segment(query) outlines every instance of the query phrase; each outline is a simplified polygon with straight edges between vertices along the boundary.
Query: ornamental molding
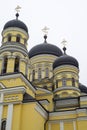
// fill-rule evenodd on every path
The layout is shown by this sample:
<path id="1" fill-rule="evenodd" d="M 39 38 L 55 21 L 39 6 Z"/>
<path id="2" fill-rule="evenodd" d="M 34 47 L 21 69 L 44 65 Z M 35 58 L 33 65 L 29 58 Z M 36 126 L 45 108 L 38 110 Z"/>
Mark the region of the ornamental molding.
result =
<path id="1" fill-rule="evenodd" d="M 63 112 L 55 112 L 49 113 L 49 117 L 60 116 L 64 116 L 74 114 L 76 114 L 76 111 L 65 111 Z"/>
<path id="2" fill-rule="evenodd" d="M 44 105 L 48 105 L 49 103 L 50 102 L 46 99 L 44 100 L 39 100 L 40 104 Z"/>
<path id="3" fill-rule="evenodd" d="M 68 70 L 72 69 L 71 70 L 70 72 L 75 71 L 77 72 L 75 73 L 79 73 L 79 69 L 76 67 L 72 65 L 63 65 L 59 66 L 54 69 L 54 73 L 58 73 L 58 69 L 60 71 L 64 71 L 66 67 L 67 70 L 65 72 Z"/>
<path id="4" fill-rule="evenodd" d="M 68 86 L 68 88 L 66 85 L 65 87 L 61 87 L 54 90 L 54 93 L 58 92 L 56 91 L 68 90 L 74 90 L 80 92 L 80 89 L 79 89 L 75 87 Z"/>
<path id="5" fill-rule="evenodd" d="M 7 46 L 2 46 L 0 49 L 0 53 L 4 52 L 5 50 L 5 52 L 8 51 L 14 52 L 14 51 L 18 52 L 17 51 L 22 53 L 27 56 L 28 56 L 28 54 L 27 50 L 22 47 L 18 46 L 17 47 L 14 45 L 5 45 Z"/>
<path id="6" fill-rule="evenodd" d="M 40 91 L 45 92 L 49 94 L 52 94 L 52 92 L 48 90 L 40 88 L 37 87 L 36 90 L 37 88 L 37 93 L 39 89 Z"/>
<path id="7" fill-rule="evenodd" d="M 83 102 L 83 101 L 87 101 L 87 95 L 85 96 L 80 97 L 80 101 Z"/>
<path id="8" fill-rule="evenodd" d="M 40 62 L 48 62 L 48 57 L 49 59 L 49 63 L 53 63 L 54 61 L 54 60 L 58 57 L 50 54 L 49 55 L 47 54 L 39 54 L 41 55 L 32 56 L 34 57 L 30 58 L 31 64 L 32 64 Z"/>
<path id="9" fill-rule="evenodd" d="M 87 116 L 85 117 L 79 117 L 78 116 L 77 121 L 87 121 Z"/>
<path id="10" fill-rule="evenodd" d="M 48 116 L 48 113 L 44 110 L 46 109 L 43 109 L 41 105 L 37 102 L 35 108 L 35 110 L 41 114 L 46 120 Z"/>
<path id="11" fill-rule="evenodd" d="M 27 33 L 26 32 L 26 31 L 20 28 L 16 27 L 10 27 L 2 31 L 2 37 L 4 34 L 5 33 L 9 31 L 13 31 L 25 33 L 23 34 L 26 35 L 27 39 L 29 38 L 29 34 Z"/>
<path id="12" fill-rule="evenodd" d="M 75 122 L 77 120 L 74 118 L 70 119 L 60 119 L 54 120 L 50 120 L 47 122 L 53 124 L 60 123 L 62 120 L 65 124 L 65 122 L 72 123 L 70 122 Z"/>
<path id="13" fill-rule="evenodd" d="M 18 104 L 22 104 L 22 101 L 18 101 L 20 100 L 16 101 L 13 101 L 9 102 L 11 101 L 7 102 L 4 102 L 0 103 L 0 105 L 3 105 L 4 107 L 4 105 L 15 104 L 13 105 Z"/>
<path id="14" fill-rule="evenodd" d="M 55 112 L 49 113 L 49 117 L 60 116 L 65 116 L 65 117 L 72 114 L 76 114 L 85 113 L 86 115 L 87 111 L 87 110 L 83 108 L 84 109 L 78 109 L 71 111 L 67 111 L 59 112 Z M 78 118 L 78 117 L 77 116 L 77 118 Z"/>
<path id="15" fill-rule="evenodd" d="M 83 113 L 87 113 L 87 110 L 83 108 L 84 109 L 77 109 L 76 112 L 78 114 Z"/>
<path id="16" fill-rule="evenodd" d="M 0 94 L 3 94 L 1 93 L 6 94 L 10 94 L 21 93 L 25 93 L 26 89 L 25 91 L 25 87 L 20 86 L 22 87 L 9 88 L 5 88 L 0 90 Z"/>

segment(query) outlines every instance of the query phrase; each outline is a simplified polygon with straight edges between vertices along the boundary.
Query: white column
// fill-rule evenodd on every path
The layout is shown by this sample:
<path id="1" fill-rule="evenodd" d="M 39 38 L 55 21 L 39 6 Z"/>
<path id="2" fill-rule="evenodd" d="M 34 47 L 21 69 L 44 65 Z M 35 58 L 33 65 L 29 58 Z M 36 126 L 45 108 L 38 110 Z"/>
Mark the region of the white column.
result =
<path id="1" fill-rule="evenodd" d="M 51 130 L 51 123 L 49 123 L 48 126 L 48 130 Z"/>
<path id="2" fill-rule="evenodd" d="M 60 121 L 60 130 L 64 130 L 64 125 L 63 121 Z"/>
<path id="3" fill-rule="evenodd" d="M 73 129 L 76 130 L 76 123 L 77 122 L 73 121 Z"/>
<path id="4" fill-rule="evenodd" d="M 7 119 L 6 126 L 6 130 L 11 130 L 12 122 L 13 109 L 13 104 L 9 104 L 8 106 Z"/>
<path id="5" fill-rule="evenodd" d="M 3 100 L 3 94 L 2 92 L 0 99 L 0 130 L 1 130 L 2 117 L 3 109 L 3 104 L 2 106 Z"/>

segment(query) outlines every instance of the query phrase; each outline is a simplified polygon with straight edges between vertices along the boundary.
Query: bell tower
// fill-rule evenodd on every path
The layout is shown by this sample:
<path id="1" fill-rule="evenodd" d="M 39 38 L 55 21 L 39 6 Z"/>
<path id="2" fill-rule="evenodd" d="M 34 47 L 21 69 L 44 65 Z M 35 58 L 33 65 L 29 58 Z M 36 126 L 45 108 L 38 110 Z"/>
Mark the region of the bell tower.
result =
<path id="1" fill-rule="evenodd" d="M 11 20 L 7 22 L 4 26 L 2 33 L 2 45 L 0 49 L 0 55 L 1 53 L 0 60 L 0 74 L 11 73 L 16 73 L 21 72 L 28 78 L 29 71 L 28 67 L 29 69 L 29 62 L 27 46 L 27 42 L 29 37 L 28 30 L 27 26 L 21 21 L 19 19 L 19 9 L 17 6 L 16 11 L 17 9 L 16 18 L 16 19 Z"/>

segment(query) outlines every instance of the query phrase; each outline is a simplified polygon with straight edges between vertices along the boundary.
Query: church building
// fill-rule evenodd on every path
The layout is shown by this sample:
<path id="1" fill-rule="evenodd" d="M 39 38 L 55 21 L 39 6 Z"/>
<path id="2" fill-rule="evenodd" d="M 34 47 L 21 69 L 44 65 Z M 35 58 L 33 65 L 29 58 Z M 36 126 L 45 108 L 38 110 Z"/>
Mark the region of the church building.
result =
<path id="1" fill-rule="evenodd" d="M 29 34 L 28 29 L 26 25 L 23 21 L 19 20 L 19 15 L 17 12 L 16 18 L 7 22 L 4 26 L 2 32 L 2 41 L 0 49 L 0 130 L 87 130 L 87 87 L 79 82 L 79 64 L 77 59 L 67 54 L 65 45 L 62 50 L 56 46 L 47 42 L 47 36 L 45 33 L 42 43 L 35 46 L 28 51 L 27 46 L 27 42 L 29 38 Z"/>

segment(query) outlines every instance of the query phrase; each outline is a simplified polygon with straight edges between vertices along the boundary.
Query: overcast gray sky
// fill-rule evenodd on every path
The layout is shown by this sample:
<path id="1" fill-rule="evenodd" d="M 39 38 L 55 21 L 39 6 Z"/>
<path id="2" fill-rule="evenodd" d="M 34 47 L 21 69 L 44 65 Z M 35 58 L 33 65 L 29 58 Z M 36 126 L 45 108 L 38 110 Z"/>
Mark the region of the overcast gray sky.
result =
<path id="1" fill-rule="evenodd" d="M 48 35 L 48 42 L 56 45 L 62 49 L 62 47 L 61 42 L 64 37 L 67 41 L 67 54 L 72 56 L 76 58 L 79 62 L 80 70 L 80 75 L 79 73 L 80 78 L 80 82 L 86 85 L 87 85 L 87 40 L 87 0 L 1 0 L 0 7 L 0 32 L 2 32 L 3 27 L 6 22 L 10 20 L 15 18 L 15 9 L 17 5 L 21 6 L 20 16 L 19 19 L 25 22 L 25 23 L 28 27 L 30 38 L 28 42 L 28 50 L 29 50 L 34 46 L 38 44 L 43 42 L 43 34 L 41 30 L 44 26 L 46 26 L 50 28 Z M 1 37 L 0 39 L 1 41 Z"/>

